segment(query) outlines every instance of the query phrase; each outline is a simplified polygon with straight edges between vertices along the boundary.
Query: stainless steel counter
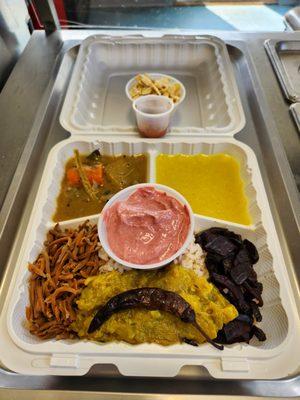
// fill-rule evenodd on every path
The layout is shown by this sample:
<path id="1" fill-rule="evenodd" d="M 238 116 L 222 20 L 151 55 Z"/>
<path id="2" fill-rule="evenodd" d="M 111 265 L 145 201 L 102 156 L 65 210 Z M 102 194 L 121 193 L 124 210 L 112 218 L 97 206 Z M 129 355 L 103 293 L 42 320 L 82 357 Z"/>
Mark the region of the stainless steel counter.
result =
<path id="1" fill-rule="evenodd" d="M 0 310 L 7 290 L 16 253 L 26 226 L 41 174 L 49 148 L 69 135 L 59 124 L 58 117 L 68 81 L 77 55 L 77 44 L 86 36 L 96 31 L 59 31 L 47 37 L 41 32 L 35 32 L 0 96 L 0 207 L 0 274 L 2 278 L 0 297 Z M 299 301 L 300 262 L 299 241 L 300 209 L 299 198 L 294 176 L 300 173 L 300 145 L 297 131 L 289 114 L 288 105 L 285 101 L 262 44 L 268 38 L 280 38 L 300 40 L 300 33 L 252 34 L 232 32 L 199 32 L 191 31 L 182 33 L 217 35 L 226 41 L 240 91 L 247 122 L 245 127 L 236 137 L 253 148 L 258 159 L 295 295 Z M 211 378 L 203 368 L 185 367 L 175 379 L 143 379 L 121 377 L 113 366 L 96 366 L 85 377 L 27 377 L 0 369 L 0 398 L 38 398 L 119 398 L 120 393 L 127 394 L 128 398 L 181 398 L 187 394 L 197 398 L 220 395 L 292 397 L 300 396 L 300 378 L 299 371 L 287 379 L 272 381 L 218 381 Z M 146 31 L 146 35 L 154 35 L 158 33 Z M 115 34 L 125 34 L 117 30 Z M 102 32 L 112 34 L 111 30 Z"/>

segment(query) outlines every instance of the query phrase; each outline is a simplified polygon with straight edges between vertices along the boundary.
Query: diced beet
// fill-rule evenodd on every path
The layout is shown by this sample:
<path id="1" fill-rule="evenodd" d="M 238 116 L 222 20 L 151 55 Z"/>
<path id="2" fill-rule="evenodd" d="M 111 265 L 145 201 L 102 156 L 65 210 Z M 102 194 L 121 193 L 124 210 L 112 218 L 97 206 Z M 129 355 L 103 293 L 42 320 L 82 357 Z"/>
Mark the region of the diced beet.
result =
<path id="1" fill-rule="evenodd" d="M 232 254 L 238 250 L 237 245 L 233 244 L 231 240 L 225 237 L 221 236 L 215 236 L 215 237 L 208 241 L 205 246 L 205 250 L 208 251 L 213 252 L 221 256 L 222 257 L 227 257 Z"/>
<path id="2" fill-rule="evenodd" d="M 217 273 L 222 273 L 222 267 L 216 258 L 213 254 L 208 253 L 205 259 L 205 264 L 207 268 L 210 273 L 214 272 Z"/>
<path id="3" fill-rule="evenodd" d="M 252 312 L 257 322 L 263 321 L 262 320 L 262 316 L 259 309 L 258 305 L 254 302 L 251 302 L 251 304 Z"/>
<path id="4" fill-rule="evenodd" d="M 251 272 L 252 268 L 250 264 L 236 264 L 230 271 L 230 275 L 234 281 L 237 285 L 241 285 L 249 276 Z"/>
<path id="5" fill-rule="evenodd" d="M 252 327 L 252 331 L 255 336 L 256 336 L 259 341 L 264 341 L 266 340 L 266 336 L 262 329 L 258 328 L 257 326 L 253 325 Z"/>
<path id="6" fill-rule="evenodd" d="M 249 334 L 251 330 L 251 324 L 247 323 L 247 322 L 236 319 L 235 319 L 224 326 L 224 333 L 228 344 L 229 343 L 234 343 L 244 337 L 244 335 Z M 248 336 L 245 337 L 248 339 Z"/>
<path id="7" fill-rule="evenodd" d="M 245 247 L 250 257 L 252 264 L 256 264 L 257 263 L 259 259 L 259 255 L 255 245 L 250 241 L 246 239 L 243 242 L 243 244 Z"/>
<path id="8" fill-rule="evenodd" d="M 205 261 L 211 280 L 226 298 L 236 307 L 240 314 L 235 320 L 228 323 L 218 333 L 216 340 L 218 343 L 229 344 L 239 342 L 249 342 L 254 335 L 260 340 L 265 340 L 265 335 L 262 330 L 254 326 L 254 319 L 259 322 L 263 319 L 259 309 L 263 304 L 262 295 L 263 285 L 257 281 L 257 276 L 256 272 L 253 268 L 253 264 L 257 263 L 259 256 L 255 245 L 247 239 L 243 240 L 241 236 L 225 228 L 213 227 L 202 232 L 196 235 L 195 241 L 206 251 L 206 257 Z"/>
<path id="9" fill-rule="evenodd" d="M 260 282 L 256 281 L 254 285 L 255 288 L 261 295 L 263 291 L 263 284 Z"/>
<path id="10" fill-rule="evenodd" d="M 248 277 L 248 281 L 252 284 L 256 283 L 257 281 L 257 275 L 254 269 L 252 267 L 250 273 Z"/>
<path id="11" fill-rule="evenodd" d="M 231 256 L 231 257 L 224 258 L 223 261 L 223 265 L 224 271 L 226 275 L 230 275 L 230 271 L 233 266 L 234 257 Z"/>
<path id="12" fill-rule="evenodd" d="M 205 248 L 207 243 L 213 240 L 218 236 L 214 234 L 209 230 L 206 230 L 202 232 L 197 234 L 195 237 L 195 242 L 199 244 L 204 250 Z"/>
<path id="13" fill-rule="evenodd" d="M 236 300 L 236 306 L 240 312 L 247 313 L 248 313 L 250 308 L 249 304 L 245 301 L 241 288 L 233 283 L 228 277 L 214 273 L 211 273 L 211 278 L 218 288 L 220 287 L 228 289 L 231 293 L 231 294 Z"/>
<path id="14" fill-rule="evenodd" d="M 252 300 L 254 300 L 254 299 L 258 301 L 258 304 L 261 308 L 263 305 L 263 301 L 262 299 L 260 290 L 253 287 L 246 281 L 243 284 L 243 288 L 252 296 Z"/>
<path id="15" fill-rule="evenodd" d="M 242 239 L 241 235 L 235 233 L 225 228 L 215 227 L 211 228 L 208 230 L 213 233 L 218 234 L 231 239 L 238 244 L 242 245 Z"/>
<path id="16" fill-rule="evenodd" d="M 235 265 L 241 264 L 245 264 L 252 265 L 250 257 L 248 253 L 248 252 L 244 246 L 240 248 L 240 249 L 236 255 L 234 262 Z"/>

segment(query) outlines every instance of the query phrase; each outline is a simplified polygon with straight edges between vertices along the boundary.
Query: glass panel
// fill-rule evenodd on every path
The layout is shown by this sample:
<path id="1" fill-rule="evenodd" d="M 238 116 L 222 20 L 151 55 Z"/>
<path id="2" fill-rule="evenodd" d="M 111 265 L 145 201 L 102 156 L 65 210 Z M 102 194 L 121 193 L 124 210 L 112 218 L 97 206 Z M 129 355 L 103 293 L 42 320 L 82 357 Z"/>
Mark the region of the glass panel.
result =
<path id="1" fill-rule="evenodd" d="M 264 4 L 257 1 L 242 0 L 238 1 L 210 0 L 206 1 L 204 6 L 199 0 L 180 1 L 172 0 L 54 0 L 60 22 L 63 28 L 89 27 L 106 28 L 177 29 L 199 29 L 257 31 L 285 31 L 283 16 L 291 7 L 275 4 L 278 0 L 265 0 Z"/>

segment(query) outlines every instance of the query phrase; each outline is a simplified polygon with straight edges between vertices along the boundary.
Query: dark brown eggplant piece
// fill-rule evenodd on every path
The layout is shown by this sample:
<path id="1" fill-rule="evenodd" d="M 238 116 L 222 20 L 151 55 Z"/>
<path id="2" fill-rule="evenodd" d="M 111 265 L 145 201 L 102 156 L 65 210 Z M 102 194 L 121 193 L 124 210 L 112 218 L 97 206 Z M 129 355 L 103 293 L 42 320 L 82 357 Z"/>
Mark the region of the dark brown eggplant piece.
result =
<path id="1" fill-rule="evenodd" d="M 100 164 L 101 162 L 101 155 L 99 150 L 97 149 L 90 154 L 86 157 L 86 160 L 89 165 L 93 165 Z"/>
<path id="2" fill-rule="evenodd" d="M 143 308 L 149 310 L 159 310 L 167 312 L 179 318 L 186 323 L 191 323 L 209 343 L 219 350 L 223 350 L 223 346 L 218 345 L 211 339 L 207 335 L 198 324 L 196 321 L 196 315 L 189 303 L 176 293 L 158 288 L 144 287 L 123 292 L 113 297 L 100 309 L 97 312 L 90 324 L 88 331 L 89 334 L 100 328 L 113 314 L 123 310 L 126 310 L 136 308 Z"/>

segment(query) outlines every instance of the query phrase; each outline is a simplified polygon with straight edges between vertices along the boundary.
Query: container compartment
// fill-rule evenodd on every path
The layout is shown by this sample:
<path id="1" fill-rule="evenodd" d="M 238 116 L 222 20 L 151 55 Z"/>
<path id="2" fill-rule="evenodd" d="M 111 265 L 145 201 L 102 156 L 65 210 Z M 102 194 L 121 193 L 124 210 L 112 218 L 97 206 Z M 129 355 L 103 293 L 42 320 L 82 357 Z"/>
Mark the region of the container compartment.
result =
<path id="1" fill-rule="evenodd" d="M 16 351 L 25 352 L 31 361 L 26 372 L 31 374 L 70 375 L 85 374 L 94 364 L 108 363 L 115 364 L 123 375 L 148 376 L 175 376 L 183 365 L 204 365 L 214 377 L 231 378 L 276 378 L 286 375 L 295 368 L 292 361 L 283 365 L 282 357 L 290 357 L 298 352 L 297 341 L 299 326 L 296 311 L 288 294 L 291 290 L 269 208 L 254 153 L 245 145 L 239 144 L 236 140 L 207 139 L 199 143 L 185 143 L 179 144 L 156 142 L 107 142 L 70 139 L 60 143 L 53 148 L 49 155 L 31 217 L 16 266 L 9 294 L 9 303 L 7 315 L 7 325 L 9 334 L 16 346 Z M 27 262 L 35 259 L 41 250 L 47 230 L 54 225 L 51 221 L 58 189 L 64 170 L 65 161 L 71 156 L 75 147 L 81 152 L 88 152 L 98 148 L 106 155 L 149 153 L 150 170 L 149 181 L 154 181 L 155 173 L 154 168 L 156 155 L 161 152 L 170 154 L 183 153 L 188 154 L 225 152 L 233 156 L 240 162 L 248 196 L 250 201 L 253 225 L 248 227 L 201 216 L 197 220 L 196 231 L 213 226 L 224 226 L 242 235 L 255 243 L 260 255 L 260 262 L 255 266 L 259 279 L 264 285 L 263 298 L 265 303 L 262 309 L 263 320 L 260 325 L 267 335 L 267 342 L 251 341 L 250 345 L 238 344 L 227 346 L 222 353 L 205 343 L 197 348 L 186 345 L 177 345 L 166 347 L 150 344 L 134 346 L 124 343 L 112 343 L 102 344 L 80 340 L 42 341 L 28 333 L 25 324 L 25 308 L 28 303 L 28 277 Z M 88 218 L 84 217 L 60 223 L 65 227 L 77 225 Z M 95 222 L 98 218 L 91 216 L 90 220 Z M 14 365 L 12 369 L 18 371 L 18 366 Z"/>
<path id="2" fill-rule="evenodd" d="M 130 38 L 111 39 L 95 36 L 88 39 L 82 43 L 60 117 L 61 124 L 72 134 L 80 134 L 85 133 L 94 134 L 107 132 L 110 136 L 118 134 L 137 135 L 134 113 L 131 107 L 131 102 L 126 98 L 125 89 L 126 83 L 136 74 L 142 72 L 159 72 L 169 74 L 180 80 L 185 85 L 187 96 L 175 113 L 169 135 L 178 135 L 185 136 L 190 135 L 209 134 L 232 135 L 242 129 L 245 123 L 243 111 L 230 62 L 225 44 L 217 38 L 211 37 L 181 37 L 179 41 L 169 38 L 152 39 Z"/>

